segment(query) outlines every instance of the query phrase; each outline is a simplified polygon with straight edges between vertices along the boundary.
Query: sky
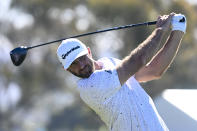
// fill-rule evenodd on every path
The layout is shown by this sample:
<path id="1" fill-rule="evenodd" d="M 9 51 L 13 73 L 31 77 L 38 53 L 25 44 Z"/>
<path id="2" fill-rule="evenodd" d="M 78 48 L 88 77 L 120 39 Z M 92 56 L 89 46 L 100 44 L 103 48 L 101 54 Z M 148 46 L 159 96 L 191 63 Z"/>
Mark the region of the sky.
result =
<path id="1" fill-rule="evenodd" d="M 196 5 L 197 4 L 197 0 L 185 0 L 187 1 L 191 4 L 195 4 Z"/>

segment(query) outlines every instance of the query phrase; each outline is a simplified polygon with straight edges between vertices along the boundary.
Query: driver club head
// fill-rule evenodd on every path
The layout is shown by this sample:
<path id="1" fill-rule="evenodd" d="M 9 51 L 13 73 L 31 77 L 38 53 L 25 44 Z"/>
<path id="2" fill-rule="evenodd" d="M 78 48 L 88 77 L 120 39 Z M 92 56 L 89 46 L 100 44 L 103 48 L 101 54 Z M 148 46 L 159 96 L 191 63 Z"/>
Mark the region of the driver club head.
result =
<path id="1" fill-rule="evenodd" d="M 24 46 L 19 46 L 21 47 L 18 47 L 14 49 L 11 51 L 10 52 L 11 59 L 13 63 L 15 66 L 19 66 L 21 63 L 22 65 L 22 63 L 24 60 L 26 56 L 28 49 L 28 48 Z"/>

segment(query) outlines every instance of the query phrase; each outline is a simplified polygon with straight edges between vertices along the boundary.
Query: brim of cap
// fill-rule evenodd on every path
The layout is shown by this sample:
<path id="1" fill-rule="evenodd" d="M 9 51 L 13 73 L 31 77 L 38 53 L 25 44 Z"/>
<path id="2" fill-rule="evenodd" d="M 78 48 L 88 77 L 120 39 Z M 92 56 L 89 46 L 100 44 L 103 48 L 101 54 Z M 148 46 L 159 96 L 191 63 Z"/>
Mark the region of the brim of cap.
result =
<path id="1" fill-rule="evenodd" d="M 70 61 L 64 66 L 64 69 L 68 69 L 69 67 L 72 63 L 73 62 L 78 58 L 84 55 L 88 54 L 88 50 L 85 50 L 83 51 L 78 54 Z"/>

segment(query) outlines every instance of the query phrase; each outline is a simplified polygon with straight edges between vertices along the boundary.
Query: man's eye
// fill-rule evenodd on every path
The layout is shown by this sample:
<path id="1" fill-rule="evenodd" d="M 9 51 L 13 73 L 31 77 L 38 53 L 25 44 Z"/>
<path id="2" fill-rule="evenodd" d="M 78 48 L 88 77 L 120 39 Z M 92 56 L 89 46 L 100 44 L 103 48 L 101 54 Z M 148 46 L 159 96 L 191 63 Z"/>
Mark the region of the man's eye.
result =
<path id="1" fill-rule="evenodd" d="M 85 60 L 86 56 L 85 55 L 81 57 L 81 60 Z"/>
<path id="2" fill-rule="evenodd" d="M 74 62 L 70 65 L 76 65 L 78 63 Z"/>

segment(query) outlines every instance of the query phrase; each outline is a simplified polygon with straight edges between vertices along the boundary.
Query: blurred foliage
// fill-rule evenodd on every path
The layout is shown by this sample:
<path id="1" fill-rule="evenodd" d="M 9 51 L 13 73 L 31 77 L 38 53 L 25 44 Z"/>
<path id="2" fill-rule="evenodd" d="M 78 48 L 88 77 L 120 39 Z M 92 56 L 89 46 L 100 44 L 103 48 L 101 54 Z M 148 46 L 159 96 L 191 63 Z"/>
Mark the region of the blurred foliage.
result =
<path id="1" fill-rule="evenodd" d="M 21 29 L 17 29 L 13 25 L 0 20 L 0 34 L 6 36 L 14 47 L 24 45 L 28 46 L 86 32 L 88 32 L 115 26 L 156 20 L 158 15 L 167 14 L 171 12 L 183 13 L 187 16 L 188 24 L 187 33 L 184 38 L 179 52 L 175 60 L 162 79 L 142 84 L 148 93 L 153 97 L 157 95 L 167 88 L 196 88 L 197 80 L 197 63 L 196 59 L 197 53 L 197 47 L 196 43 L 197 37 L 197 6 L 190 4 L 183 0 L 166 1 L 164 0 L 102 0 L 55 0 L 13 0 L 10 9 L 18 9 L 32 16 L 34 21 L 32 25 Z M 58 44 L 31 50 L 26 59 L 20 67 L 14 67 L 10 61 L 0 64 L 0 80 L 7 89 L 10 82 L 16 83 L 20 86 L 22 93 L 21 99 L 17 105 L 4 112 L 0 113 L 0 130 L 4 131 L 13 130 L 26 130 L 30 131 L 47 130 L 64 130 L 68 131 L 97 130 L 106 130 L 104 125 L 94 112 L 90 109 L 81 101 L 78 93 L 73 89 L 76 85 L 75 83 L 76 79 L 62 69 L 56 56 L 56 51 Z M 123 58 L 153 31 L 154 26 L 148 27 L 139 27 L 118 32 L 116 37 L 122 41 L 122 48 L 114 50 L 107 50 L 109 52 L 114 52 L 118 53 L 118 58 Z M 87 36 L 79 39 L 91 47 L 95 58 L 99 58 L 98 51 L 98 45 L 94 43 L 98 38 L 106 36 L 100 35 Z M 80 29 L 81 20 L 84 22 L 85 18 L 87 27 Z M 115 43 L 104 43 L 111 49 Z M 68 95 L 70 99 L 63 98 Z M 67 93 L 71 93 L 72 98 Z M 72 103 L 67 105 L 67 102 Z"/>

